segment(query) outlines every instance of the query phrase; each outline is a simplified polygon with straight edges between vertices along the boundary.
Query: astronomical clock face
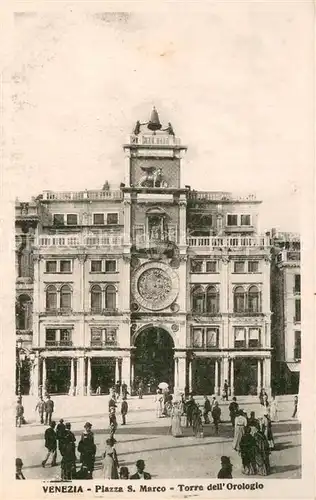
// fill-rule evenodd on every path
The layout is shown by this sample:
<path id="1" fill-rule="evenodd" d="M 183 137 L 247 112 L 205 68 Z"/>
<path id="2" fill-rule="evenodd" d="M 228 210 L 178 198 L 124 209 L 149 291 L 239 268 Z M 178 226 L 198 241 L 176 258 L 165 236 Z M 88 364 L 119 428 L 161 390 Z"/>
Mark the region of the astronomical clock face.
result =
<path id="1" fill-rule="evenodd" d="M 133 278 L 133 290 L 135 298 L 141 307 L 154 311 L 161 310 L 172 305 L 178 294 L 178 287 L 179 285 L 177 273 L 166 264 L 157 262 L 143 265 L 136 272 Z"/>

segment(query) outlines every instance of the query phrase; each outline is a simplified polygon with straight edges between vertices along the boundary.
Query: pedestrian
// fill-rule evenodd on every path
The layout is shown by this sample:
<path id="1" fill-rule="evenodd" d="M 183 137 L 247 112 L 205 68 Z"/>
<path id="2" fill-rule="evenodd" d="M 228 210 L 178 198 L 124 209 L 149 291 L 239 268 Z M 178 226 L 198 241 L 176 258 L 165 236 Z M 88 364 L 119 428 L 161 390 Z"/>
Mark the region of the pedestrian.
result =
<path id="1" fill-rule="evenodd" d="M 192 394 L 190 394 L 189 397 L 188 401 L 186 403 L 186 412 L 187 420 L 186 425 L 187 427 L 191 427 L 192 426 L 193 416 L 193 410 L 196 405 L 195 401 Z"/>
<path id="2" fill-rule="evenodd" d="M 119 389 L 121 389 L 121 385 L 119 381 L 117 381 L 115 385 L 116 400 L 117 399 L 119 399 L 121 390 Z"/>
<path id="3" fill-rule="evenodd" d="M 270 453 L 268 441 L 261 430 L 256 429 L 253 435 L 256 444 L 255 447 L 255 452 L 256 474 L 266 476 L 270 474 L 270 464 L 269 455 Z"/>
<path id="4" fill-rule="evenodd" d="M 122 424 L 122 425 L 126 425 L 126 416 L 128 412 L 128 404 L 126 400 L 126 398 L 123 398 L 121 405 Z"/>
<path id="5" fill-rule="evenodd" d="M 250 412 L 250 417 L 248 419 L 248 426 L 252 431 L 252 428 L 256 429 L 260 429 L 260 426 L 259 421 L 255 416 L 255 412 L 253 411 Z"/>
<path id="6" fill-rule="evenodd" d="M 205 424 L 209 424 L 210 422 L 209 417 L 209 413 L 211 410 L 211 404 L 209 399 L 205 394 L 204 397 L 204 409 L 203 413 L 204 421 Z"/>
<path id="7" fill-rule="evenodd" d="M 63 455 L 63 448 L 66 429 L 63 418 L 62 420 L 61 418 L 60 420 L 56 427 L 56 437 L 58 444 L 58 448 L 60 452 L 61 455 Z"/>
<path id="8" fill-rule="evenodd" d="M 95 459 L 96 451 L 96 446 L 94 442 L 93 433 L 91 432 L 91 428 L 87 427 L 82 434 L 81 439 L 78 445 L 78 451 L 80 454 L 81 470 L 78 476 L 82 479 L 92 479 L 93 475 Z"/>
<path id="9" fill-rule="evenodd" d="M 119 475 L 119 479 L 124 480 L 128 480 L 129 478 L 129 469 L 127 467 L 123 466 L 120 468 Z"/>
<path id="10" fill-rule="evenodd" d="M 264 396 L 265 392 L 264 388 L 261 388 L 259 394 L 259 401 L 262 406 L 264 405 Z"/>
<path id="11" fill-rule="evenodd" d="M 239 405 L 238 404 L 235 395 L 232 399 L 231 403 L 229 405 L 229 411 L 231 423 L 233 428 L 234 428 L 235 424 L 235 420 L 237 413 L 239 409 Z"/>
<path id="12" fill-rule="evenodd" d="M 217 476 L 218 479 L 232 479 L 232 465 L 230 461 L 230 458 L 226 456 L 222 456 L 221 459 L 221 468 Z"/>
<path id="13" fill-rule="evenodd" d="M 65 440 L 63 444 L 63 450 L 61 464 L 61 480 L 64 481 L 72 480 L 74 475 L 74 479 L 75 477 L 74 456 L 73 444 L 70 440 Z"/>
<path id="14" fill-rule="evenodd" d="M 141 381 L 139 382 L 138 391 L 138 395 L 139 399 L 142 399 L 143 397 L 143 382 Z"/>
<path id="15" fill-rule="evenodd" d="M 94 443 L 94 433 L 92 431 L 92 424 L 90 422 L 86 422 L 84 426 L 84 430 L 81 436 L 82 438 L 84 434 L 87 435 L 90 440 Z"/>
<path id="16" fill-rule="evenodd" d="M 110 438 L 114 439 L 114 435 L 117 429 L 117 421 L 114 407 L 112 407 L 110 408 L 109 419 L 109 424 Z"/>
<path id="17" fill-rule="evenodd" d="M 99 384 L 96 389 L 96 395 L 101 395 L 101 388 L 100 384 Z"/>
<path id="18" fill-rule="evenodd" d="M 112 395 L 109 400 L 108 404 L 109 410 L 109 412 L 111 408 L 115 408 L 117 407 L 115 398 L 112 396 L 114 395 Z"/>
<path id="19" fill-rule="evenodd" d="M 16 458 L 16 462 L 15 460 L 16 466 L 16 479 L 19 480 L 25 480 L 25 477 L 22 471 L 23 466 L 23 462 L 21 458 Z"/>
<path id="20" fill-rule="evenodd" d="M 297 416 L 298 408 L 298 397 L 297 394 L 294 398 L 294 408 L 292 416 L 292 418 L 295 418 Z"/>
<path id="21" fill-rule="evenodd" d="M 218 434 L 220 418 L 221 416 L 221 409 L 219 406 L 218 402 L 216 401 L 212 410 L 212 416 L 215 429 L 215 433 Z"/>
<path id="22" fill-rule="evenodd" d="M 242 410 L 238 410 L 235 420 L 235 427 L 234 431 L 233 448 L 238 452 L 240 452 L 240 441 L 242 436 L 244 435 L 245 429 L 247 426 L 247 420 Z"/>
<path id="23" fill-rule="evenodd" d="M 195 404 L 193 408 L 192 419 L 192 423 L 193 433 L 195 437 L 203 437 L 203 430 L 202 413 L 199 407 Z"/>
<path id="24" fill-rule="evenodd" d="M 54 402 L 51 400 L 50 395 L 47 395 L 47 398 L 45 402 L 45 425 L 50 424 L 52 420 L 52 416 L 54 411 Z"/>
<path id="25" fill-rule="evenodd" d="M 123 400 L 124 398 L 127 399 L 128 391 L 127 385 L 123 380 L 121 387 L 122 396 Z"/>
<path id="26" fill-rule="evenodd" d="M 105 450 L 103 456 L 103 479 L 119 479 L 118 470 L 119 465 L 116 452 L 114 445 L 116 443 L 115 439 L 110 438 L 106 440 L 106 445 Z"/>
<path id="27" fill-rule="evenodd" d="M 18 399 L 16 406 L 16 427 L 21 427 L 22 424 L 24 419 L 24 408 L 21 401 L 21 397 L 20 399 Z"/>
<path id="28" fill-rule="evenodd" d="M 171 433 L 173 437 L 180 437 L 182 436 L 181 417 L 181 411 L 179 402 L 174 402 L 171 414 Z"/>
<path id="29" fill-rule="evenodd" d="M 253 475 L 256 473 L 255 452 L 256 442 L 251 432 L 250 427 L 246 427 L 245 432 L 240 441 L 240 452 L 242 461 L 243 469 L 243 474 L 249 475 Z"/>
<path id="30" fill-rule="evenodd" d="M 163 397 L 161 389 L 158 388 L 156 392 L 155 400 L 156 410 L 156 416 L 157 418 L 161 418 L 163 410 Z"/>
<path id="31" fill-rule="evenodd" d="M 229 390 L 228 381 L 226 380 L 224 381 L 223 390 L 223 394 L 222 399 L 228 401 L 228 388 Z"/>
<path id="32" fill-rule="evenodd" d="M 271 400 L 270 406 L 269 408 L 271 422 L 272 421 L 278 422 L 279 418 L 278 417 L 278 402 L 275 396 L 273 396 Z"/>
<path id="33" fill-rule="evenodd" d="M 42 467 L 44 468 L 50 456 L 51 458 L 51 467 L 53 467 L 57 465 L 56 461 L 57 451 L 57 439 L 55 429 L 56 423 L 52 420 L 50 423 L 49 427 L 46 429 L 44 437 L 45 439 L 45 446 L 47 450 L 47 454 L 45 459 L 42 462 Z"/>
<path id="34" fill-rule="evenodd" d="M 275 446 L 274 441 L 272 429 L 272 425 L 271 420 L 269 416 L 268 411 L 266 411 L 263 417 L 262 422 L 262 431 L 266 438 L 268 442 L 270 450 L 273 450 Z"/>
<path id="35" fill-rule="evenodd" d="M 145 464 L 144 460 L 140 459 L 136 461 L 136 467 L 137 471 L 134 475 L 130 476 L 130 479 L 146 480 L 150 480 L 151 479 L 151 475 L 147 472 L 145 472 Z"/>
<path id="36" fill-rule="evenodd" d="M 71 425 L 68 421 L 65 425 L 65 432 L 64 441 L 67 445 L 67 447 L 69 443 L 71 444 L 72 452 L 72 477 L 75 478 L 76 470 L 76 450 L 75 446 L 76 438 L 74 434 L 71 430 Z M 66 451 L 70 453 L 69 449 Z"/>
<path id="37" fill-rule="evenodd" d="M 44 424 L 44 419 L 45 403 L 42 396 L 41 395 L 37 403 L 35 408 L 35 412 L 38 411 L 39 419 L 41 424 Z"/>

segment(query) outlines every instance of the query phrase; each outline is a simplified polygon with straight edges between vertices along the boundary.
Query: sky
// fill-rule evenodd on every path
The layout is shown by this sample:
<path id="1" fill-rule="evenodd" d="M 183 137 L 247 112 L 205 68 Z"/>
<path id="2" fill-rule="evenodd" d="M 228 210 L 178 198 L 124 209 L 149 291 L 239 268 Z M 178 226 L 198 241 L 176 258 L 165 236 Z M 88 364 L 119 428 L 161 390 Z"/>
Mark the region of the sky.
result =
<path id="1" fill-rule="evenodd" d="M 300 228 L 300 203 L 306 187 L 311 183 L 313 130 L 312 98 L 313 17 L 310 3 L 282 2 L 224 2 L 210 4 L 208 9 L 171 9 L 167 11 L 119 13 L 61 9 L 50 12 L 21 12 L 15 14 L 12 58 L 9 65 L 12 140 L 10 147 L 9 188 L 13 198 L 26 200 L 45 190 L 76 190 L 101 188 L 106 178 L 111 183 L 120 183 L 124 178 L 124 157 L 122 146 L 137 120 L 147 121 L 154 104 L 163 123 L 171 122 L 178 137 L 189 147 L 183 167 L 182 182 L 195 189 L 256 194 L 263 202 L 261 209 L 261 227 L 298 232 Z"/>

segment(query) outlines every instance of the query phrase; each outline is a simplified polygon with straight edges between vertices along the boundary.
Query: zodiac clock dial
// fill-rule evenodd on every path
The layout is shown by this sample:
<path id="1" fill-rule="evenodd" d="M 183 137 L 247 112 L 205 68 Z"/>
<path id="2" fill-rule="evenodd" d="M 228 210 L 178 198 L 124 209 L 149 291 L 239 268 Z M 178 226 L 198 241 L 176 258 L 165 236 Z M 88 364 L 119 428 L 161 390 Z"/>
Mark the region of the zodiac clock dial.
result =
<path id="1" fill-rule="evenodd" d="M 172 304 L 178 295 L 178 290 L 179 286 L 177 273 L 167 265 L 163 263 L 151 263 L 141 266 L 135 273 L 133 282 L 134 294 L 137 301 L 144 308 L 155 311 L 164 309 Z"/>

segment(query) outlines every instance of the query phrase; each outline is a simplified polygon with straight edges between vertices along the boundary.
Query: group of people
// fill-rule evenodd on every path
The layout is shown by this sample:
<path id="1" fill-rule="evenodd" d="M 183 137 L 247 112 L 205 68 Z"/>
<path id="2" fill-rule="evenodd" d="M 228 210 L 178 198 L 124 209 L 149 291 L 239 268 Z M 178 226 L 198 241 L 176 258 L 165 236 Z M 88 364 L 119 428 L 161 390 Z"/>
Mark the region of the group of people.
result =
<path id="1" fill-rule="evenodd" d="M 38 414 L 39 420 L 41 424 L 49 425 L 51 423 L 54 410 L 54 403 L 49 394 L 48 394 L 45 399 L 41 395 L 36 405 L 35 410 Z M 17 401 L 16 410 L 16 427 L 21 427 L 21 425 L 26 423 L 24 415 L 24 408 L 22 400 L 22 396 L 19 396 Z"/>

